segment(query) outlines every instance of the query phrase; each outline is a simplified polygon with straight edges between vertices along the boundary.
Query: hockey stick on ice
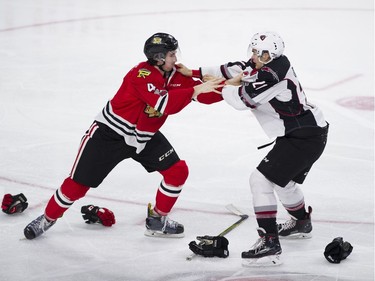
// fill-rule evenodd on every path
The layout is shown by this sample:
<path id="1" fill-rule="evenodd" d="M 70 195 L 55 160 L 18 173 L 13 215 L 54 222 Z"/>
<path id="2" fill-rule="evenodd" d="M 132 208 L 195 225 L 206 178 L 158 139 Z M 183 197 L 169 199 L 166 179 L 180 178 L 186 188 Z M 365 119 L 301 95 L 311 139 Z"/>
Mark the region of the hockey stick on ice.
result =
<path id="1" fill-rule="evenodd" d="M 234 206 L 233 204 L 230 204 L 225 207 L 234 214 L 240 216 L 241 218 L 226 229 L 219 234 L 218 236 L 224 236 L 238 226 L 245 220 L 249 217 L 248 215 L 243 213 Z"/>
<path id="2" fill-rule="evenodd" d="M 223 231 L 219 234 L 217 235 L 220 236 L 224 236 L 238 226 L 245 220 L 249 217 L 248 215 L 243 213 L 239 210 L 232 204 L 230 204 L 225 207 L 234 214 L 240 216 L 241 218 Z M 186 260 L 190 261 L 191 260 L 197 255 L 194 253 L 186 257 Z M 203 245 L 204 243 L 205 242 L 200 242 L 199 245 Z"/>
<path id="3" fill-rule="evenodd" d="M 225 206 L 227 210 L 231 211 L 234 214 L 244 218 L 244 220 L 248 218 L 249 216 L 246 214 L 245 214 L 242 212 L 232 204 L 229 204 Z"/>

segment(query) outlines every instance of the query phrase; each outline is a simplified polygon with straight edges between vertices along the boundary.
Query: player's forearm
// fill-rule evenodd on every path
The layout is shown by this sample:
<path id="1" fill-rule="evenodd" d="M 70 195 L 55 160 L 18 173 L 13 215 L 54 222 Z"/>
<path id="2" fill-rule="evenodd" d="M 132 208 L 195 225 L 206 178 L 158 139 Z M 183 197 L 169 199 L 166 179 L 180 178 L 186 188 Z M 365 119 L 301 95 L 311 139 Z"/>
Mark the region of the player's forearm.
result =
<path id="1" fill-rule="evenodd" d="M 222 89 L 222 95 L 225 101 L 234 108 L 238 110 L 242 110 L 249 109 L 244 103 L 241 99 L 238 93 L 240 87 L 228 85 Z"/>

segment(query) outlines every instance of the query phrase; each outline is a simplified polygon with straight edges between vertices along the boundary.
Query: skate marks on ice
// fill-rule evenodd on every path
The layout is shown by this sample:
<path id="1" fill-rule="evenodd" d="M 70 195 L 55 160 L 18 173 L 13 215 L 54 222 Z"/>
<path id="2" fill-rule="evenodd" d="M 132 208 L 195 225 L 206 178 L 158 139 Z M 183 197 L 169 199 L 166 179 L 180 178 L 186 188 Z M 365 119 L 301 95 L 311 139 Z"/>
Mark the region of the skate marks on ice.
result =
<path id="1" fill-rule="evenodd" d="M 258 269 L 260 270 L 248 269 L 244 269 L 237 272 L 221 271 L 214 271 L 190 272 L 178 273 L 167 275 L 161 278 L 157 279 L 157 281 L 171 280 L 188 281 L 338 281 L 337 276 L 331 276 L 315 274 L 306 273 L 290 272 L 279 270 L 275 271 L 269 268 Z M 340 278 L 340 281 L 348 281 L 351 279 L 346 279 Z"/>

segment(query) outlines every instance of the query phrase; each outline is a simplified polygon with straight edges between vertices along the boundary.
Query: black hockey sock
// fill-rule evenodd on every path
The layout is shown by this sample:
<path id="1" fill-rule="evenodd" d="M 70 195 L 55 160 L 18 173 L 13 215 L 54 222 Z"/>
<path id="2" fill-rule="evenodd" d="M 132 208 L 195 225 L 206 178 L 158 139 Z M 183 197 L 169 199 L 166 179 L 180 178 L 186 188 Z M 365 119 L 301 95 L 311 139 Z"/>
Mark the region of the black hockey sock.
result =
<path id="1" fill-rule="evenodd" d="M 266 232 L 267 233 L 271 233 L 273 234 L 278 233 L 277 227 L 276 218 L 267 218 L 263 219 L 257 219 L 258 225 L 259 227 L 264 229 Z"/>
<path id="2" fill-rule="evenodd" d="M 303 206 L 303 207 L 297 210 L 292 210 L 294 211 L 288 210 L 287 210 L 289 214 L 298 220 L 302 220 L 306 218 L 307 211 L 306 213 L 305 208 L 305 206 Z"/>

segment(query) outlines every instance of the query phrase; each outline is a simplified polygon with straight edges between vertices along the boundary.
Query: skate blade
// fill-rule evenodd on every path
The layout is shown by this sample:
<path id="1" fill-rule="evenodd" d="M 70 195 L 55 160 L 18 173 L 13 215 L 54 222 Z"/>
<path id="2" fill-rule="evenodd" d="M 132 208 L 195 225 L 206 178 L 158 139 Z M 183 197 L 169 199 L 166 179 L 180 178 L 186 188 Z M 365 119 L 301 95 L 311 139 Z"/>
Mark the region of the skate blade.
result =
<path id="1" fill-rule="evenodd" d="M 308 239 L 312 238 L 312 234 L 310 233 L 294 233 L 296 234 L 292 234 L 287 236 L 279 236 L 279 238 L 284 239 L 292 239 L 290 240 L 297 239 Z"/>
<path id="2" fill-rule="evenodd" d="M 263 267 L 278 266 L 282 264 L 282 262 L 280 258 L 280 255 L 271 255 L 273 256 L 268 256 L 260 258 L 254 258 L 242 259 L 242 266 L 247 267 Z"/>
<path id="3" fill-rule="evenodd" d="M 182 238 L 184 237 L 184 233 L 176 234 L 166 234 L 162 232 L 158 231 L 154 231 L 152 230 L 146 229 L 144 233 L 144 235 L 149 237 L 166 238 Z"/>

